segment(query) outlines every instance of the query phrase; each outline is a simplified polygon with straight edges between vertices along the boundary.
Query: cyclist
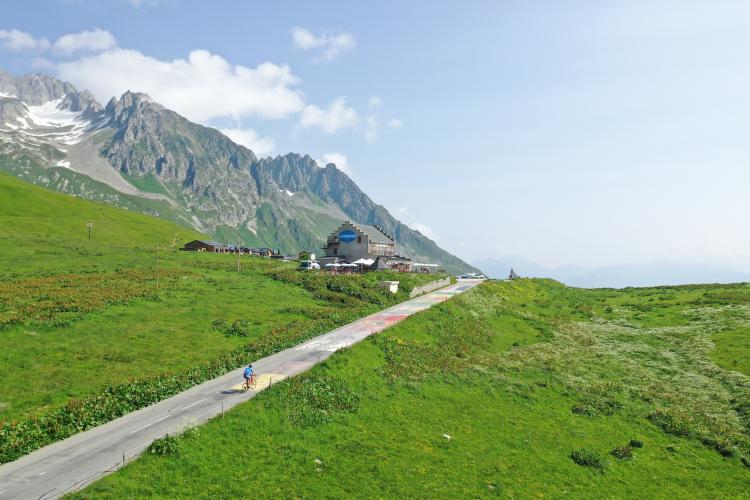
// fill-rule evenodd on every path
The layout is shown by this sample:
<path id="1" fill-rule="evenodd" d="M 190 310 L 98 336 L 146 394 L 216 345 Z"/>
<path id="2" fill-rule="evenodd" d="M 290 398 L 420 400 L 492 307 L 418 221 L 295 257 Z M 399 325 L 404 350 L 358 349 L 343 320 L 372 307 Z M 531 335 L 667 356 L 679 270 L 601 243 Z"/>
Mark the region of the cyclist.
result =
<path id="1" fill-rule="evenodd" d="M 245 380 L 245 384 L 244 385 L 245 389 L 249 389 L 251 385 L 254 380 L 254 370 L 252 364 L 249 364 L 245 369 L 243 375 L 243 376 Z"/>

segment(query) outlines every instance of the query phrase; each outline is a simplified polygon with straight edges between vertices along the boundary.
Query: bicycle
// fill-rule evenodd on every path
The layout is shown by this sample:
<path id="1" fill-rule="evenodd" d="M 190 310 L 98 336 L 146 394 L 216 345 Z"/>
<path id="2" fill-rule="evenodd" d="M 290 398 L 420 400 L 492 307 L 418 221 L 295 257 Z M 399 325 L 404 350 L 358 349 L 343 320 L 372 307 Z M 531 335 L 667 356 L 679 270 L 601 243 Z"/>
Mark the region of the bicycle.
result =
<path id="1" fill-rule="evenodd" d="M 256 381 L 255 374 L 252 374 L 249 378 L 245 379 L 245 383 L 244 381 L 242 388 L 244 392 L 251 389 L 255 389 L 256 385 Z"/>

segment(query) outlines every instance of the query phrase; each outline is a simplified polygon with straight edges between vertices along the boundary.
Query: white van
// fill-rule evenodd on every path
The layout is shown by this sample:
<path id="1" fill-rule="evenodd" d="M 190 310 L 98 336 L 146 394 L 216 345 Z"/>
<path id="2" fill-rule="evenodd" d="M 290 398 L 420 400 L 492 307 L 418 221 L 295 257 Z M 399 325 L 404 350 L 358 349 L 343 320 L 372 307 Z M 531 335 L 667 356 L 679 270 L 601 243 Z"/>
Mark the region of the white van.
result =
<path id="1" fill-rule="evenodd" d="M 300 261 L 299 265 L 299 269 L 302 270 L 309 270 L 320 269 L 320 265 L 317 262 L 308 260 L 303 260 L 305 261 Z"/>

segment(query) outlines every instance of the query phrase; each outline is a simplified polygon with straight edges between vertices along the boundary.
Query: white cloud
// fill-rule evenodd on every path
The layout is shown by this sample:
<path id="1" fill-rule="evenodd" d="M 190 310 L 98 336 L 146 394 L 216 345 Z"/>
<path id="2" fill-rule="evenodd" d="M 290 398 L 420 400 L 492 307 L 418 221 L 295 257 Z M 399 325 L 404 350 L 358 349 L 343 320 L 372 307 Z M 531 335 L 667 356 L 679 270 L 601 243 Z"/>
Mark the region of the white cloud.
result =
<path id="1" fill-rule="evenodd" d="M 416 222 L 409 225 L 412 226 L 411 227 L 430 239 L 437 241 L 439 238 L 434 232 L 430 226 L 420 223 Z"/>
<path id="2" fill-rule="evenodd" d="M 230 64 L 221 57 L 204 50 L 193 50 L 186 59 L 164 61 L 145 55 L 138 51 L 117 48 L 76 60 L 59 63 L 59 76 L 81 88 L 89 89 L 98 99 L 106 102 L 111 96 L 118 96 L 128 90 L 144 92 L 150 95 L 154 100 L 194 121 L 205 122 L 213 118 L 230 116 L 237 119 L 242 116 L 254 115 L 274 119 L 284 118 L 303 109 L 304 103 L 302 92 L 293 87 L 300 82 L 287 66 L 265 62 L 254 68 Z M 337 106 L 333 111 L 338 111 L 341 106 Z"/>
<path id="3" fill-rule="evenodd" d="M 266 156 L 275 150 L 275 143 L 272 137 L 260 137 L 255 130 L 251 129 L 233 128 L 228 129 L 218 129 L 225 135 L 231 139 L 236 143 L 244 146 L 252 150 L 257 156 L 261 157 Z"/>
<path id="4" fill-rule="evenodd" d="M 36 38 L 31 34 L 17 30 L 0 30 L 0 45 L 4 49 L 10 51 L 42 52 L 50 50 L 60 55 L 69 56 L 78 52 L 98 52 L 116 48 L 116 38 L 108 31 L 96 28 L 92 30 L 86 30 L 76 33 L 65 34 L 57 39 L 54 43 L 50 43 L 46 38 Z"/>
<path id="5" fill-rule="evenodd" d="M 397 118 L 394 118 L 390 120 L 389 119 L 388 126 L 395 129 L 399 129 L 403 127 L 403 123 Z"/>
<path id="6" fill-rule="evenodd" d="M 323 62 L 332 61 L 344 52 L 353 49 L 356 45 L 356 41 L 351 33 L 327 34 L 323 34 L 316 36 L 308 30 L 303 28 L 298 27 L 293 29 L 291 33 L 295 47 L 304 50 L 320 50 L 320 55 L 316 57 L 316 61 Z"/>
<path id="7" fill-rule="evenodd" d="M 56 69 L 56 64 L 52 61 L 44 57 L 33 57 L 29 62 L 29 66 L 35 69 L 40 70 L 52 70 Z"/>
<path id="8" fill-rule="evenodd" d="M 365 137 L 366 142 L 371 144 L 377 141 L 378 134 L 378 123 L 376 119 L 372 116 L 368 116 L 366 120 Z"/>
<path id="9" fill-rule="evenodd" d="M 326 164 L 331 163 L 335 164 L 337 168 L 346 174 L 350 176 L 352 175 L 352 171 L 348 162 L 347 158 L 344 154 L 337 152 L 333 152 L 324 154 L 323 159 Z"/>
<path id="10" fill-rule="evenodd" d="M 375 96 L 373 96 L 368 99 L 368 106 L 371 108 L 378 108 L 382 106 L 383 102 L 382 98 Z"/>
<path id="11" fill-rule="evenodd" d="M 334 134 L 343 129 L 348 128 L 356 128 L 359 122 L 359 117 L 356 111 L 352 108 L 347 106 L 345 98 L 339 97 L 333 101 L 327 109 L 323 109 L 315 105 L 306 105 L 300 116 L 299 125 L 305 128 L 319 128 L 329 134 Z"/>
<path id="12" fill-rule="evenodd" d="M 400 215 L 403 216 L 408 215 L 409 211 L 409 208 L 405 206 L 403 206 L 395 209 L 395 212 Z"/>
<path id="13" fill-rule="evenodd" d="M 0 45 L 4 49 L 10 51 L 42 51 L 47 49 L 51 45 L 47 39 L 43 38 L 36 39 L 29 33 L 14 29 L 8 30 L 0 30 Z"/>
<path id="14" fill-rule="evenodd" d="M 90 31 L 86 30 L 76 33 L 67 34 L 58 38 L 52 46 L 53 50 L 64 55 L 70 55 L 77 52 L 99 52 L 108 50 L 116 47 L 117 43 L 115 38 L 110 32 L 96 28 Z"/>

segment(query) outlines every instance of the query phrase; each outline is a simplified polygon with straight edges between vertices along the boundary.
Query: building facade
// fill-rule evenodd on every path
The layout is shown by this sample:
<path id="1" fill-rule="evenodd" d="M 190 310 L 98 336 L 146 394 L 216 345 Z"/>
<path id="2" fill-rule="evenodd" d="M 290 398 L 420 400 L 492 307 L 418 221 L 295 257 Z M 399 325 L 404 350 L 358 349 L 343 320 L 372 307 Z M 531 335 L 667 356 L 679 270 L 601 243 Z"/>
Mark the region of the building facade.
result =
<path id="1" fill-rule="evenodd" d="M 216 253 L 224 253 L 229 252 L 229 246 L 225 244 L 213 241 L 199 240 L 195 240 L 185 244 L 185 246 L 180 250 L 189 251 L 209 252 Z"/>
<path id="2" fill-rule="evenodd" d="M 345 222 L 327 238 L 326 244 L 322 247 L 325 256 L 319 260 L 331 261 L 342 260 L 350 263 L 360 259 L 370 259 L 374 260 L 380 257 L 392 257 L 396 256 L 395 242 L 392 236 L 388 234 L 380 227 L 353 223 L 350 221 Z"/>

